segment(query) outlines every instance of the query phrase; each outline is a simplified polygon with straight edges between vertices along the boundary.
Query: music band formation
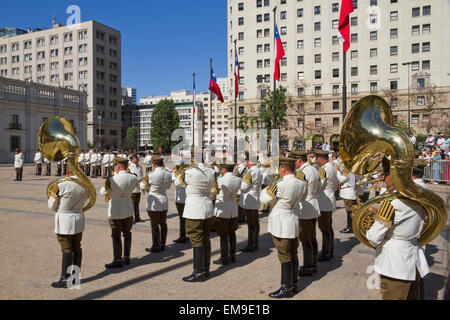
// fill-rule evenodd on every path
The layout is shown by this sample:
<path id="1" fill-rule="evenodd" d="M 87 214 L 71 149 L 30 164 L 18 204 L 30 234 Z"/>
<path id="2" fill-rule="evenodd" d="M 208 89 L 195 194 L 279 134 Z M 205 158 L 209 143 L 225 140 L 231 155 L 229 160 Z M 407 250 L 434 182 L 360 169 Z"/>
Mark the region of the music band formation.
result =
<path id="1" fill-rule="evenodd" d="M 247 153 L 245 161 L 235 163 L 227 157 L 218 162 L 202 162 L 188 165 L 180 161 L 174 170 L 166 169 L 163 155 L 147 155 L 144 168 L 140 165 L 138 156 L 120 154 L 108 160 L 104 170 L 105 184 L 100 193 L 108 204 L 108 215 L 112 238 L 113 260 L 106 268 L 120 268 L 131 263 L 132 231 L 133 223 L 141 222 L 139 204 L 142 194 L 147 194 L 146 207 L 151 223 L 151 247 L 144 250 L 153 254 L 164 251 L 167 243 L 167 222 L 168 202 L 167 191 L 173 183 L 175 187 L 175 200 L 180 222 L 178 243 L 191 242 L 193 255 L 193 273 L 183 278 L 184 282 L 204 282 L 209 278 L 211 259 L 211 246 L 210 235 L 213 227 L 220 237 L 220 259 L 213 263 L 224 265 L 236 263 L 236 232 L 239 222 L 245 221 L 248 231 L 247 245 L 240 250 L 246 255 L 259 250 L 260 224 L 260 212 L 269 212 L 267 232 L 271 234 L 281 267 L 281 287 L 268 295 L 272 298 L 290 298 L 299 292 L 299 282 L 304 277 L 310 277 L 317 273 L 320 263 L 334 258 L 334 243 L 333 213 L 336 209 L 336 196 L 343 198 L 347 215 L 347 225 L 340 233 L 354 233 L 359 240 L 376 250 L 375 270 L 381 277 L 381 294 L 383 299 L 424 299 L 423 278 L 429 271 L 423 248 L 425 235 L 429 242 L 439 230 L 434 225 L 446 207 L 438 202 L 434 217 L 414 195 L 410 198 L 403 197 L 404 189 L 398 185 L 399 172 L 410 174 L 402 180 L 412 180 L 414 186 L 404 183 L 417 192 L 432 197 L 421 180 L 424 164 L 413 156 L 405 171 L 392 153 L 375 150 L 369 157 L 375 164 L 359 160 L 358 165 L 371 170 L 355 170 L 352 162 L 355 157 L 348 158 L 351 148 L 341 141 L 341 155 L 322 150 L 292 151 L 280 150 L 279 167 L 275 167 L 269 154 L 259 154 L 256 162 Z M 63 253 L 61 279 L 51 285 L 58 288 L 67 288 L 72 264 L 81 268 L 82 255 L 81 242 L 85 224 L 83 208 L 88 198 L 93 196 L 89 186 L 83 188 L 74 172 L 89 174 L 81 153 L 76 162 L 80 167 L 69 164 L 67 171 L 68 180 L 61 181 L 49 194 L 49 207 L 55 211 L 55 231 Z M 94 152 L 89 160 L 95 176 L 101 176 L 96 157 Z M 318 225 L 322 238 L 322 247 L 319 253 L 316 229 Z M 370 192 L 374 188 L 378 197 L 369 199 Z M 302 267 L 298 256 L 301 242 Z"/>

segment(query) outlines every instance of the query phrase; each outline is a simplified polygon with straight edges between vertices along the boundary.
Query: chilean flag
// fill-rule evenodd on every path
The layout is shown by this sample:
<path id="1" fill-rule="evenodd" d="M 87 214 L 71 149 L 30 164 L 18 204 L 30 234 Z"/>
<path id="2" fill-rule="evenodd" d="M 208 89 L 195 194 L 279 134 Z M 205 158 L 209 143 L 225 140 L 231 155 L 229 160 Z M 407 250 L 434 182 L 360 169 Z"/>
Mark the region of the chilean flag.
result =
<path id="1" fill-rule="evenodd" d="M 275 51 L 276 49 L 275 56 L 275 72 L 274 74 L 275 80 L 280 81 L 280 66 L 279 64 L 281 60 L 285 55 L 285 53 L 280 36 L 278 30 L 277 26 L 275 26 Z"/>
<path id="2" fill-rule="evenodd" d="M 338 30 L 340 37 L 340 39 L 344 41 L 344 52 L 347 52 L 350 47 L 350 34 L 349 15 L 354 11 L 353 4 L 352 0 L 342 0 L 340 15 Z"/>
<path id="3" fill-rule="evenodd" d="M 215 93 L 218 98 L 221 102 L 222 103 L 224 102 L 224 98 L 223 97 L 219 86 L 218 86 L 216 77 L 213 69 L 211 69 L 211 77 L 209 86 L 209 90 L 214 93 Z"/>
<path id="4" fill-rule="evenodd" d="M 239 66 L 238 55 L 236 51 L 235 53 L 235 68 L 234 72 L 235 78 L 235 97 L 238 97 L 239 93 Z"/>

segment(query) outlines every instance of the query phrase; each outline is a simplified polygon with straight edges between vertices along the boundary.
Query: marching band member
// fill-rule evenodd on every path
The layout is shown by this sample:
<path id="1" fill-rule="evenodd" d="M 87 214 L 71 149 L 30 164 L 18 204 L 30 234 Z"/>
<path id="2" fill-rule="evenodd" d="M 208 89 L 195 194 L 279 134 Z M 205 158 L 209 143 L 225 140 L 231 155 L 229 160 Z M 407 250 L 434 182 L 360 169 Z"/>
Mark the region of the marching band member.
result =
<path id="1" fill-rule="evenodd" d="M 91 178 L 97 178 L 97 167 L 98 155 L 98 151 L 94 149 L 93 152 L 90 157 L 91 173 Z"/>
<path id="2" fill-rule="evenodd" d="M 108 168 L 110 160 L 110 151 L 108 150 L 106 150 L 104 155 L 102 159 L 102 166 L 103 170 L 102 171 L 102 175 L 103 179 L 107 179 L 105 178 L 109 177 Z"/>
<path id="3" fill-rule="evenodd" d="M 226 157 L 224 160 L 225 163 L 221 164 L 221 176 L 217 181 L 217 187 L 219 191 L 216 198 L 214 216 L 216 217 L 217 227 L 216 226 L 217 233 L 220 237 L 221 258 L 213 263 L 227 265 L 231 262 L 235 264 L 236 260 L 235 254 L 236 252 L 236 231 L 238 228 L 238 208 L 235 200 L 237 193 L 240 189 L 242 180 L 233 174 L 234 163 L 226 163 Z"/>
<path id="4" fill-rule="evenodd" d="M 179 238 L 173 241 L 176 243 L 187 243 L 186 232 L 186 220 L 183 216 L 185 206 L 186 196 L 186 192 L 185 185 L 179 182 L 179 179 L 177 178 L 177 174 L 181 167 L 185 166 L 185 165 L 182 159 L 177 165 L 176 169 L 172 173 L 172 181 L 175 186 L 175 203 L 177 210 L 179 218 Z"/>
<path id="5" fill-rule="evenodd" d="M 249 157 L 247 157 L 247 165 L 248 171 L 245 175 L 242 182 L 241 189 L 240 205 L 243 209 L 243 213 L 248 227 L 248 243 L 246 248 L 240 250 L 244 252 L 253 252 L 259 248 L 258 242 L 260 229 L 259 218 L 259 214 L 260 202 L 259 198 L 263 177 L 262 173 L 257 164 L 251 161 Z"/>
<path id="6" fill-rule="evenodd" d="M 51 176 L 51 162 L 47 159 L 44 156 L 44 162 L 46 166 L 46 176 Z"/>
<path id="7" fill-rule="evenodd" d="M 87 177 L 89 177 L 91 172 L 91 154 L 89 150 L 87 150 L 84 156 L 85 160 L 85 173 Z"/>
<path id="8" fill-rule="evenodd" d="M 270 298 L 286 298 L 291 297 L 298 292 L 298 278 L 299 262 L 297 253 L 299 244 L 299 226 L 300 204 L 306 197 L 307 193 L 306 184 L 295 176 L 295 159 L 287 158 L 279 158 L 281 179 L 261 192 L 261 203 L 268 203 L 275 200 L 276 202 L 269 216 L 268 223 L 268 232 L 272 234 L 273 242 L 277 250 L 282 272 L 281 279 L 281 288 L 278 290 L 269 294 Z"/>
<path id="9" fill-rule="evenodd" d="M 424 299 L 424 291 L 422 279 L 429 273 L 429 267 L 422 247 L 417 243 L 426 218 L 425 210 L 417 202 L 407 199 L 398 199 L 382 202 L 375 218 L 375 222 L 366 234 L 368 240 L 376 247 L 375 270 L 380 276 L 380 284 L 382 300 L 415 300 Z M 384 164 L 385 182 L 389 192 L 396 192 L 392 182 L 389 165 Z"/>
<path id="10" fill-rule="evenodd" d="M 356 198 L 357 196 L 355 189 L 356 189 L 356 176 L 343 167 L 342 169 L 342 163 L 341 166 L 342 170 L 337 170 L 337 176 L 341 187 L 339 195 L 343 199 L 345 207 L 347 214 L 347 227 L 339 232 L 344 233 L 353 233 L 352 224 L 352 217 L 351 217 L 353 206 L 356 206 L 357 204 Z"/>
<path id="11" fill-rule="evenodd" d="M 145 250 L 148 252 L 157 253 L 165 250 L 167 234 L 167 223 L 168 201 L 166 192 L 170 188 L 172 181 L 172 177 L 170 173 L 163 169 L 164 163 L 163 159 L 159 156 L 153 156 L 152 161 L 153 171 L 147 175 L 140 185 L 140 189 L 148 191 L 147 206 L 146 206 L 150 220 L 152 231 L 152 247 Z"/>
<path id="12" fill-rule="evenodd" d="M 137 177 L 139 183 L 143 180 L 145 176 L 144 175 L 142 166 L 139 163 L 139 159 L 137 155 L 134 155 L 130 157 L 131 164 L 129 166 L 129 172 Z M 141 220 L 140 215 L 139 206 L 141 198 L 141 190 L 139 186 L 137 186 L 134 190 L 132 194 L 132 198 L 134 209 L 134 223 L 144 222 L 145 221 Z"/>
<path id="13" fill-rule="evenodd" d="M 43 157 L 39 149 L 36 152 L 35 156 L 34 161 L 36 165 L 36 176 L 41 176 L 42 172 L 42 167 Z"/>
<path id="14" fill-rule="evenodd" d="M 102 151 L 98 151 L 97 155 L 96 168 L 96 177 L 101 177 L 102 175 L 102 166 L 103 156 L 101 152 Z"/>
<path id="15" fill-rule="evenodd" d="M 193 248 L 193 274 L 182 279 L 186 282 L 202 282 L 209 276 L 211 253 L 211 249 L 210 234 L 214 209 L 211 198 L 211 190 L 216 182 L 214 170 L 210 168 L 203 163 L 199 163 L 196 167 L 187 168 L 178 178 L 180 182 L 186 185 L 186 201 L 183 216 L 186 220 L 186 231 Z"/>
<path id="16" fill-rule="evenodd" d="M 122 268 L 124 263 L 130 265 L 130 258 L 132 238 L 131 230 L 133 225 L 133 220 L 134 210 L 131 196 L 133 192 L 138 185 L 138 181 L 137 177 L 127 172 L 128 160 L 116 157 L 114 161 L 117 174 L 106 179 L 105 185 L 99 192 L 109 198 L 108 205 L 108 213 L 109 223 L 111 228 L 114 259 L 112 263 L 105 265 L 106 268 Z M 121 233 L 123 234 L 124 240 L 124 255 L 122 259 L 122 248 Z"/>
<path id="17" fill-rule="evenodd" d="M 84 150 L 81 150 L 81 151 L 78 157 L 78 161 L 80 169 L 84 172 L 86 172 L 85 169 L 85 154 Z"/>
<path id="18" fill-rule="evenodd" d="M 89 192 L 77 183 L 70 181 L 65 181 L 58 184 L 58 189 L 53 191 L 52 195 L 48 200 L 48 207 L 52 210 L 56 212 L 55 219 L 55 232 L 62 251 L 62 263 L 61 276 L 59 281 L 52 283 L 52 287 L 57 288 L 67 288 L 67 281 L 71 274 L 68 270 L 70 266 L 74 265 L 81 269 L 82 257 L 82 250 L 81 246 L 82 234 L 85 228 L 85 217 L 83 211 L 83 207 L 89 197 Z M 66 176 L 74 179 L 78 179 L 68 168 Z"/>
<path id="19" fill-rule="evenodd" d="M 299 271 L 299 276 L 311 276 L 317 272 L 317 265 L 318 245 L 316 235 L 316 226 L 317 220 L 320 216 L 320 210 L 317 197 L 321 189 L 320 176 L 317 170 L 308 163 L 307 152 L 305 151 L 297 151 L 290 154 L 298 159 L 295 164 L 297 177 L 306 179 L 307 187 L 307 198 L 301 202 L 299 241 L 301 241 L 303 250 L 303 265 Z"/>
<path id="20" fill-rule="evenodd" d="M 14 163 L 14 167 L 16 172 L 16 179 L 13 181 L 22 181 L 23 173 L 24 156 L 20 149 L 17 148 L 16 151 Z"/>
<path id="21" fill-rule="evenodd" d="M 107 177 L 111 177 L 113 173 L 114 169 L 114 160 L 115 156 L 112 151 L 109 151 L 109 160 L 107 166 Z"/>
<path id="22" fill-rule="evenodd" d="M 336 209 L 335 191 L 339 188 L 339 182 L 337 176 L 337 169 L 329 162 L 328 151 L 316 151 L 317 158 L 317 162 L 321 167 L 319 170 L 319 175 L 321 179 L 321 185 L 322 191 L 318 197 L 320 212 L 320 216 L 318 219 L 318 224 L 322 234 L 322 251 L 318 258 L 318 261 L 327 261 L 333 258 L 334 248 L 334 233 L 332 223 L 332 214 Z"/>
<path id="23" fill-rule="evenodd" d="M 152 156 L 151 151 L 147 151 L 147 154 L 144 160 L 144 164 L 146 169 L 146 173 L 149 173 L 152 169 Z"/>
<path id="24" fill-rule="evenodd" d="M 267 155 L 263 153 L 259 158 L 259 164 L 261 172 L 263 176 L 263 180 L 261 188 L 264 189 L 271 183 L 272 175 L 273 177 L 272 168 L 272 162 L 271 158 L 270 153 L 267 153 Z M 269 206 L 268 204 L 267 204 L 263 206 L 263 208 L 262 212 L 268 212 Z"/>
<path id="25" fill-rule="evenodd" d="M 235 176 L 242 179 L 247 172 L 248 170 L 245 164 L 246 163 L 240 163 L 239 164 L 240 160 L 238 160 L 238 165 L 234 168 L 233 172 Z M 241 204 L 240 200 L 242 192 L 239 190 L 236 197 L 236 200 L 238 204 L 238 223 L 242 223 L 245 222 L 245 218 Z"/>

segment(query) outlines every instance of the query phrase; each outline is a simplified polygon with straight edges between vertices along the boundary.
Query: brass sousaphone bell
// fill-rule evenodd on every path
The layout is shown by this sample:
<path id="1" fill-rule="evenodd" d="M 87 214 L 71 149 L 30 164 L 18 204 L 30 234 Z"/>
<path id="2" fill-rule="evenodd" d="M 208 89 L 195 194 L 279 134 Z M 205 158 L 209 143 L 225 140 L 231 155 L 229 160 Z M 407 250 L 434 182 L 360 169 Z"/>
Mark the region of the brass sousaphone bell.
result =
<path id="1" fill-rule="evenodd" d="M 90 180 L 79 167 L 78 162 L 78 157 L 80 150 L 80 144 L 79 140 L 75 135 L 73 127 L 68 120 L 62 117 L 56 116 L 45 121 L 39 130 L 38 141 L 39 150 L 45 158 L 52 162 L 66 160 L 69 170 L 79 179 L 74 179 L 68 177 L 56 180 L 50 183 L 47 188 L 47 197 L 57 194 L 58 184 L 65 181 L 70 181 L 78 184 L 84 188 L 89 192 L 90 198 L 88 203 L 83 209 L 84 213 L 95 205 L 96 197 L 96 191 L 94 186 Z"/>
<path id="2" fill-rule="evenodd" d="M 379 96 L 372 95 L 364 98 L 355 104 L 345 119 L 341 133 L 340 142 L 340 151 L 343 163 L 350 172 L 359 175 L 369 175 L 376 172 L 382 160 L 386 155 L 390 155 L 390 172 L 393 184 L 398 193 L 387 193 L 372 199 L 363 204 L 354 210 L 352 226 L 356 237 L 363 243 L 370 247 L 374 248 L 367 238 L 366 233 L 373 223 L 375 214 L 370 208 L 376 204 L 385 200 L 400 199 L 407 199 L 415 201 L 426 210 L 426 221 L 418 241 L 420 245 L 424 245 L 436 238 L 447 224 L 448 215 L 445 203 L 441 197 L 429 190 L 416 185 L 412 179 L 412 173 L 414 158 L 414 148 L 407 134 L 393 126 L 393 118 L 392 111 L 387 102 Z"/>

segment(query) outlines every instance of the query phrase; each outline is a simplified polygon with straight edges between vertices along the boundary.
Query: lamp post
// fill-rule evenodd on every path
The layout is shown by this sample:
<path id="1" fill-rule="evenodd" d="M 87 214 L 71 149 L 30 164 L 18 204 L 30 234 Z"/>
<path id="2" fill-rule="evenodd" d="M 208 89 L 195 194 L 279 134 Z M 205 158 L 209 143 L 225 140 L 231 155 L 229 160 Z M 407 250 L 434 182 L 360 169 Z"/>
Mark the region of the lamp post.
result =
<path id="1" fill-rule="evenodd" d="M 411 66 L 410 68 L 411 62 L 406 62 L 401 64 L 404 66 L 407 65 L 408 67 L 408 134 L 411 134 L 410 111 L 410 72 Z"/>
<path id="2" fill-rule="evenodd" d="M 101 132 L 101 124 L 102 114 L 101 110 L 99 114 L 98 112 L 99 128 L 99 136 L 98 140 L 97 149 L 100 150 L 100 146 Z"/>

